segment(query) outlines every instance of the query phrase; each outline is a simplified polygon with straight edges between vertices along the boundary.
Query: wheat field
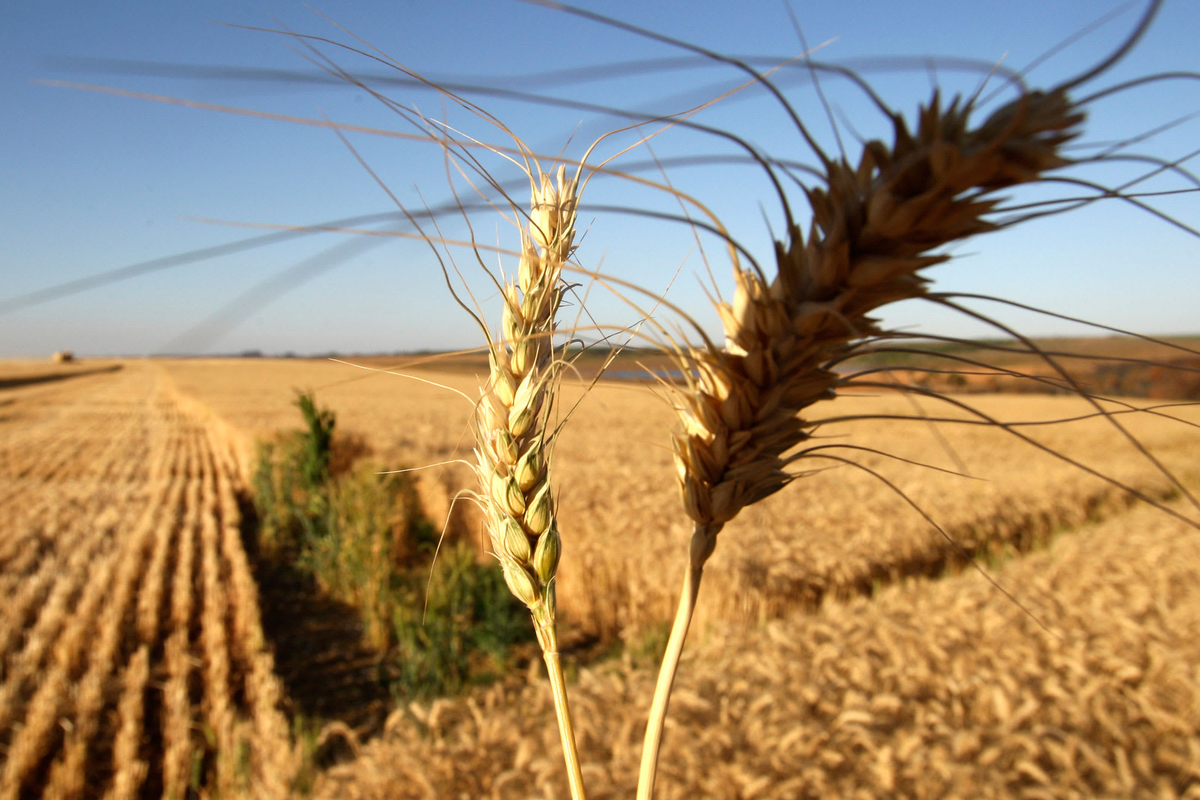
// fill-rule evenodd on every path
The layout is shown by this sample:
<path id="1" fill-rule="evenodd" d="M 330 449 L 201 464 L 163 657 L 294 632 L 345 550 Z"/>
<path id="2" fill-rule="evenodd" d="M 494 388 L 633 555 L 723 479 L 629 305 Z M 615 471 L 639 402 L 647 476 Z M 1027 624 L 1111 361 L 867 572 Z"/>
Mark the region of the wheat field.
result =
<path id="1" fill-rule="evenodd" d="M 236 297 L 169 342 L 161 352 L 241 351 L 248 357 L 0 360 L 0 800 L 544 798 L 701 798 L 1191 798 L 1200 790 L 1200 404 L 1098 396 L 1129 391 L 1143 398 L 1197 396 L 1197 339 L 1080 339 L 1040 350 L 1018 332 L 1109 317 L 1114 327 L 1179 326 L 1179 260 L 1134 225 L 1118 246 L 1084 228 L 1125 229 L 1110 207 L 1151 215 L 1173 235 L 1200 236 L 1185 205 L 1199 183 L 1171 94 L 1200 77 L 1152 36 L 1162 0 L 1148 0 L 1129 30 L 1085 59 L 1071 48 L 1121 16 L 1118 9 L 1033 56 L 824 60 L 820 42 L 791 59 L 720 54 L 690 6 L 671 35 L 597 12 L 533 0 L 581 29 L 607 63 L 568 68 L 535 47 L 505 76 L 477 42 L 459 74 L 415 71 L 337 24 L 325 35 L 234 25 L 291 44 L 308 64 L 296 71 L 104 60 L 120 87 L 49 79 L 58 88 L 334 136 L 387 198 L 389 213 L 296 223 L 305 194 L 337 198 L 319 162 L 267 141 L 309 185 L 278 208 L 255 200 L 189 217 L 255 233 L 0 298 L 0 314 L 180 265 L 213 267 L 195 301 L 233 286 L 207 260 L 243 253 Z M 270 359 L 259 350 L 319 349 L 265 313 L 274 301 L 390 239 L 433 250 L 395 260 L 348 303 L 314 285 L 296 328 L 350 350 L 329 309 L 365 317 L 386 291 L 399 290 L 388 346 L 461 346 L 452 322 L 478 322 L 487 348 L 426 358 Z M 353 90 L 386 118 L 146 91 L 140 78 L 186 77 Z M 318 233 L 357 238 L 287 266 L 256 248 Z M 957 260 L 980 233 L 998 244 L 977 261 L 971 294 L 931 268 Z M 616 340 L 644 346 L 637 379 L 593 375 Z M 517 597 L 536 637 L 507 636 L 505 595 L 484 594 L 492 585 Z M 1106 283 L 1122 286 L 1115 312 L 1084 301 Z M 453 202 L 428 195 L 427 147 Z M 421 45 L 441 50 L 431 22 L 407 14 Z M 486 13 L 444 19 L 467 42 Z M 919 106 L 905 98 L 908 72 L 926 73 Z M 891 317 L 893 305 L 923 305 L 919 325 Z M 502 222 L 516 223 L 521 247 L 490 237 Z M 561 117 L 574 126 L 569 144 L 549 143 Z M 993 277 L 1016 277 L 1049 294 L 1029 294 Z M 1160 301 L 1142 317 L 1117 314 L 1143 303 Z"/>
<path id="2" fill-rule="evenodd" d="M 666 433 L 671 423 L 671 408 L 645 386 L 613 381 L 586 392 L 584 385 L 563 385 L 563 407 L 584 399 L 560 438 L 555 467 L 562 490 L 558 508 L 571 555 L 564 560 L 559 597 L 575 624 L 590 634 L 636 636 L 671 616 L 685 526 L 677 512 L 678 495 Z M 845 598 L 869 591 L 878 582 L 955 567 L 957 552 L 905 500 L 867 473 L 844 467 L 808 477 L 745 513 L 724 539 L 730 549 L 707 568 L 713 589 L 702 602 L 701 615 L 738 622 L 758 622 L 815 606 L 826 595 Z M 1122 512 L 1132 500 L 1125 492 L 993 427 L 899 423 L 886 419 L 841 426 L 839 439 L 972 477 L 959 477 L 879 456 L 864 459 L 923 509 L 962 547 L 985 554 L 1027 549 L 1065 528 Z M 163 364 L 182 391 L 214 409 L 247 454 L 254 437 L 293 423 L 290 386 L 313 388 L 339 415 L 340 424 L 368 438 L 382 463 L 399 470 L 469 457 L 469 404 L 444 389 L 393 375 L 365 372 L 333 362 L 187 360 Z M 1173 486 L 1100 418 L 1026 429 L 1036 440 L 1158 500 L 1174 495 Z M 1200 475 L 1194 456 L 1200 432 L 1167 416 L 1125 417 L 1122 422 L 1173 471 L 1194 486 Z M 994 395 L 969 398 L 998 419 L 1029 422 L 1079 416 L 1092 410 L 1082 401 L 1068 397 Z M 466 466 L 452 465 L 420 472 L 425 510 L 436 522 L 446 519 L 453 494 L 471 484 Z M 818 407 L 818 416 L 907 413 L 910 409 L 902 397 L 852 395 Z M 418 376 L 466 392 L 479 383 L 470 373 L 421 371 Z M 1177 406 L 1169 414 L 1194 423 L 1200 418 L 1195 409 Z M 614 533 L 637 547 L 608 547 Z M 470 532 L 477 521 L 459 520 Z M 930 415 L 949 413 L 930 406 Z"/>
<path id="3" fill-rule="evenodd" d="M 896 586 L 868 599 L 826 605 L 820 612 L 756 626 L 723 626 L 688 655 L 677 687 L 664 746 L 661 791 L 663 798 L 1167 798 L 1200 796 L 1200 599 L 1195 578 L 1200 546 L 1192 528 L 1165 521 L 1159 513 L 1140 510 L 1061 538 L 1049 549 L 1010 564 L 998 572 L 1049 628 L 1044 631 L 976 575 Z M 356 762 L 330 771 L 316 793 L 321 798 L 562 797 L 567 792 L 556 753 L 549 693 L 539 681 L 499 686 L 470 698 L 396 710 L 384 735 Z M 581 671 L 573 692 L 581 750 L 593 757 L 583 765 L 593 797 L 629 797 L 636 780 L 644 708 L 654 685 L 652 673 L 616 664 Z"/>
<path id="4" fill-rule="evenodd" d="M 1017 602 L 972 570 L 921 516 L 869 474 L 844 467 L 810 476 L 731 523 L 715 559 L 667 729 L 661 790 L 671 797 L 1200 797 L 1200 717 L 1195 578 L 1200 562 L 1194 529 L 994 428 L 875 421 L 844 425 L 839 434 L 903 457 L 969 473 L 964 478 L 877 456 L 867 462 L 930 514 Z M 294 388 L 309 388 L 392 469 L 426 465 L 465 456 L 470 405 L 429 384 L 320 360 L 126 361 L 54 381 L 28 382 L 29 367 L 7 363 L 0 415 L 3 481 L 0 577 L 3 605 L 0 739 L 4 797 L 285 796 L 298 757 L 240 528 L 255 440 L 295 425 Z M 566 404 L 582 399 L 555 455 L 563 546 L 559 598 L 564 629 L 579 639 L 624 640 L 634 653 L 669 613 L 686 533 L 677 518 L 666 431 L 671 409 L 644 385 L 606 381 L 590 391 L 570 382 L 561 390 Z M 327 771 L 314 790 L 321 797 L 565 797 L 548 693 L 535 673 L 463 697 L 399 707 L 358 759 Z M 579 667 L 571 688 L 586 778 L 598 798 L 629 795 L 653 672 L 629 658 Z M 1095 419 L 1028 429 L 1037 439 L 1187 515 L 1167 481 Z M 1130 429 L 1191 487 L 1196 485 L 1197 430 L 1161 416 L 1123 418 Z M 998 418 L 1031 421 L 1080 415 L 1080 402 L 1071 398 L 997 395 L 971 398 Z M 471 473 L 455 465 L 419 472 L 424 513 L 440 521 Z M 896 398 L 849 395 L 817 410 L 824 415 L 900 410 Z M 467 390 L 477 379 L 461 370 L 419 372 L 426 379 Z M 477 518 L 464 507 L 450 521 L 484 550 Z"/>

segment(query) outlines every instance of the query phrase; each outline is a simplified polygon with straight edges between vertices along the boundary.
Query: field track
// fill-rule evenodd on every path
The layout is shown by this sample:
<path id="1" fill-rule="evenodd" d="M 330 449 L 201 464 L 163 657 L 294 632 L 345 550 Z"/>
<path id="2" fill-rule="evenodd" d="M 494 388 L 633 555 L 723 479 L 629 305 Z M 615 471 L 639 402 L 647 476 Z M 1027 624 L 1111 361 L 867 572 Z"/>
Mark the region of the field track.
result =
<path id="1" fill-rule="evenodd" d="M 152 363 L 132 362 L 119 369 L 45 381 L 18 382 L 0 393 L 0 724 L 0 799 L 182 797 L 202 786 L 225 795 L 283 796 L 292 768 L 287 722 L 279 709 L 280 689 L 264 641 L 257 592 L 242 543 L 233 456 L 175 396 L 166 377 Z"/>

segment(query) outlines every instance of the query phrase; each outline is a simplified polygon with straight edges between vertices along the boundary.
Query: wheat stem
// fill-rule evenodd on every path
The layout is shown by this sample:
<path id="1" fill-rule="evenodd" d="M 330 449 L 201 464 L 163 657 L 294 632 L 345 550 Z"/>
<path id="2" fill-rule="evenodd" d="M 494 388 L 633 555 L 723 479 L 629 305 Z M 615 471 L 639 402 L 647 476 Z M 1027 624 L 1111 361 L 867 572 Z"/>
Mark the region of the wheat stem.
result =
<path id="1" fill-rule="evenodd" d="M 553 607 L 543 606 L 531 612 L 535 623 L 535 627 L 550 681 L 562 748 L 572 800 L 587 800 L 566 689 L 566 684 L 559 653 L 554 612 Z"/>
<path id="2" fill-rule="evenodd" d="M 476 470 L 489 538 L 510 591 L 529 609 L 549 673 L 572 800 L 586 800 L 558 648 L 555 583 L 561 546 L 551 482 L 551 464 L 555 431 L 550 422 L 562 362 L 555 345 L 556 318 L 565 290 L 560 275 L 573 250 L 579 176 L 568 179 L 561 164 L 555 175 L 545 175 L 536 163 L 529 174 L 532 194 L 527 223 L 521 229 L 521 259 L 515 279 L 500 285 L 503 302 L 501 337 L 494 340 L 489 333 L 489 377 L 474 411 Z"/>
<path id="3" fill-rule="evenodd" d="M 678 607 L 661 665 L 650 710 L 643 746 L 636 800 L 650 800 L 653 794 L 658 758 L 669 699 L 697 600 L 705 561 L 716 538 L 701 526 L 697 526 L 692 538 L 691 557 L 685 574 Z"/>

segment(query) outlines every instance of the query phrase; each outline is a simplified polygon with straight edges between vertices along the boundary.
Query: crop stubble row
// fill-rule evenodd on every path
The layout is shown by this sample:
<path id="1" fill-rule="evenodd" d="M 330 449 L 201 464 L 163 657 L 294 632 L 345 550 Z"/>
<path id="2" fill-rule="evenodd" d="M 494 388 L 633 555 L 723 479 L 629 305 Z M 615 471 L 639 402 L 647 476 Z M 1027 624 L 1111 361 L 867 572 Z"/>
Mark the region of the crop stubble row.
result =
<path id="1" fill-rule="evenodd" d="M 85 378 L 15 398 L 17 411 L 0 426 L 0 460 L 17 488 L 0 505 L 7 525 L 0 549 L 2 603 L 10 610 L 0 631 L 0 798 L 182 796 L 196 776 L 229 797 L 239 790 L 276 798 L 284 794 L 292 762 L 278 684 L 264 643 L 255 588 L 241 540 L 231 457 L 213 442 L 202 420 L 183 409 L 154 365 L 133 363 L 119 373 Z"/>

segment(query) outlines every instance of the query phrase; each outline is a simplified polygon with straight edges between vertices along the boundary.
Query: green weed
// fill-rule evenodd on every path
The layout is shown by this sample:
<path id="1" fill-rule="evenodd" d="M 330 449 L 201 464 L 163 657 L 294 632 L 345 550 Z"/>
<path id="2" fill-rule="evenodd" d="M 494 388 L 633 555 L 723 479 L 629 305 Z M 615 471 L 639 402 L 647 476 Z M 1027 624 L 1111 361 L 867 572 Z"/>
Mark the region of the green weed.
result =
<path id="1" fill-rule="evenodd" d="M 509 670 L 512 646 L 534 639 L 524 610 L 512 597 L 496 564 L 483 560 L 468 543 L 448 543 L 438 555 L 438 533 L 422 515 L 412 480 L 401 474 L 381 474 L 381 466 L 345 456 L 367 450 L 347 437 L 335 436 L 336 418 L 332 411 L 318 407 L 311 394 L 300 394 L 296 403 L 307 427 L 260 444 L 254 483 L 260 526 L 260 543 L 268 556 L 287 559 L 312 577 L 320 591 L 359 610 L 365 639 L 382 654 L 393 694 L 399 697 L 426 697 L 455 692 L 471 684 L 497 677 Z"/>

